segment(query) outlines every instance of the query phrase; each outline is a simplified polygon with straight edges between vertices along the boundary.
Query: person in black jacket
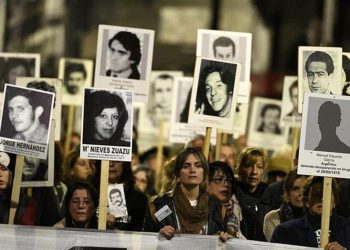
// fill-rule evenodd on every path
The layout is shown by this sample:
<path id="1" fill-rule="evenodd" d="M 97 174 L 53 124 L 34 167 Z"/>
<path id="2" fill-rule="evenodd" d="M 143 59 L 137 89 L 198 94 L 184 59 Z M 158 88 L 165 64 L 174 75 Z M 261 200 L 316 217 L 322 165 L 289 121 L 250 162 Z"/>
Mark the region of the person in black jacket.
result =
<path id="1" fill-rule="evenodd" d="M 116 229 L 130 231 L 142 231 L 143 223 L 147 207 L 148 200 L 146 195 L 139 191 L 134 188 L 135 182 L 131 168 L 130 162 L 124 162 L 110 161 L 109 168 L 109 184 L 123 184 L 124 188 L 125 198 L 127 211 L 128 215 L 123 217 L 115 217 L 114 214 L 110 213 L 107 214 L 107 229 Z"/>
<path id="2" fill-rule="evenodd" d="M 301 218 L 288 221 L 277 226 L 272 235 L 271 242 L 303 246 L 312 247 L 320 247 L 321 229 L 322 202 L 323 190 L 323 177 L 310 177 L 305 185 L 303 195 L 303 200 L 304 204 L 307 209 L 306 214 Z M 345 218 L 332 214 L 332 210 L 334 209 L 338 196 L 338 188 L 334 179 L 333 178 L 332 183 L 331 212 L 329 231 L 329 242 L 325 247 L 325 249 L 344 249 L 343 247 L 349 248 L 349 242 L 346 243 L 345 239 L 349 233 L 345 229 Z"/>
<path id="3" fill-rule="evenodd" d="M 205 183 L 208 178 L 208 164 L 204 156 L 200 150 L 193 148 L 184 148 L 178 155 L 175 160 L 174 172 L 177 182 L 173 190 L 155 198 L 149 205 L 145 220 L 144 231 L 154 232 L 158 232 L 167 239 L 171 239 L 176 233 L 195 234 L 206 234 L 211 235 L 219 233 L 222 240 L 226 240 L 232 237 L 232 236 L 224 232 L 226 229 L 225 223 L 222 222 L 220 207 L 217 201 L 213 199 L 209 199 L 205 189 Z"/>
<path id="4" fill-rule="evenodd" d="M 243 219 L 241 225 L 241 229 L 243 234 L 247 239 L 254 240 L 266 241 L 263 231 L 263 222 L 265 214 L 269 211 L 268 201 L 263 200 L 263 194 L 268 185 L 264 183 L 263 184 L 262 179 L 266 163 L 266 159 L 262 150 L 254 147 L 247 147 L 241 151 L 238 157 L 237 164 L 239 179 L 237 183 L 237 188 L 236 195 L 242 210 Z"/>

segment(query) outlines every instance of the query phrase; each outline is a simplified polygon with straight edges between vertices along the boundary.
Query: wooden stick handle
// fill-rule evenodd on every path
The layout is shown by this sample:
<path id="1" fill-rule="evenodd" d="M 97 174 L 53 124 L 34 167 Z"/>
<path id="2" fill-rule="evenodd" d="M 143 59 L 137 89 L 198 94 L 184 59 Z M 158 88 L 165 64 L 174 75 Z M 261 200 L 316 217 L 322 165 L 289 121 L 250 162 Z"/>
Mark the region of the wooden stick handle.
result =
<path id="1" fill-rule="evenodd" d="M 98 230 L 106 230 L 107 212 L 107 204 L 108 186 L 109 166 L 109 161 L 103 160 L 101 162 L 101 169 L 100 184 L 99 205 Z"/>
<path id="2" fill-rule="evenodd" d="M 20 155 L 17 155 L 16 159 L 16 163 L 14 176 L 12 185 L 11 202 L 9 218 L 8 224 L 14 224 L 15 216 L 17 208 L 19 201 L 20 191 L 22 178 L 24 161 L 24 156 Z"/>
<path id="3" fill-rule="evenodd" d="M 212 130 L 212 128 L 211 127 L 207 127 L 206 130 L 205 140 L 204 142 L 203 153 L 206 158 L 207 160 L 209 156 L 210 141 Z"/>
<path id="4" fill-rule="evenodd" d="M 160 119 L 159 136 L 157 149 L 156 162 L 156 179 L 155 188 L 159 193 L 160 189 L 160 184 L 161 174 L 163 166 L 162 167 L 163 159 L 163 149 L 164 141 L 163 137 L 164 133 L 164 123 L 165 123 L 163 118 Z"/>
<path id="5" fill-rule="evenodd" d="M 221 129 L 217 129 L 216 141 L 215 154 L 215 160 L 218 161 L 219 161 L 221 157 L 220 158 L 221 149 L 222 137 L 222 133 Z"/>
<path id="6" fill-rule="evenodd" d="M 67 126 L 66 139 L 65 141 L 64 152 L 66 156 L 69 152 L 70 151 L 71 137 L 73 129 L 74 115 L 75 107 L 71 105 L 68 110 L 68 117 Z"/>
<path id="7" fill-rule="evenodd" d="M 321 233 L 321 248 L 323 248 L 328 244 L 329 240 L 329 233 L 330 213 L 332 208 L 331 207 L 332 184 L 332 178 L 328 177 L 324 177 L 323 190 L 322 212 Z"/>

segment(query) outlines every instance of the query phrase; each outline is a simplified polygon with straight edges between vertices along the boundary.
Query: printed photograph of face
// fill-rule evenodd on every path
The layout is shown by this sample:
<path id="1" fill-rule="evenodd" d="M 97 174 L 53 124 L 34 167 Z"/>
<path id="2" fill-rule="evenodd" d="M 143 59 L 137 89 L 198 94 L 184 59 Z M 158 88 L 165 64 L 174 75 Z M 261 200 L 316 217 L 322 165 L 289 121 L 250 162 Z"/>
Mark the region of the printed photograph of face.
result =
<path id="1" fill-rule="evenodd" d="M 196 99 L 195 112 L 198 114 L 202 114 L 220 117 L 228 117 L 230 116 L 233 99 L 234 79 L 236 69 L 236 65 L 216 61 L 206 60 L 203 59 L 201 65 Z"/>
<path id="2" fill-rule="evenodd" d="M 140 79 L 140 75 L 138 67 L 140 63 L 141 59 L 141 44 L 140 40 L 136 34 L 131 32 L 125 31 L 118 31 L 113 37 L 108 40 L 108 52 L 107 57 L 109 68 L 106 72 L 106 76 L 109 76 L 119 78 L 135 79 L 138 80 Z"/>
<path id="3" fill-rule="evenodd" d="M 47 144 L 48 138 L 48 128 L 50 123 L 51 107 L 53 100 L 53 95 L 46 93 L 8 85 L 5 94 L 5 102 L 2 119 L 2 124 L 0 134 L 0 136 L 28 142 L 43 144 Z"/>
<path id="4" fill-rule="evenodd" d="M 114 91 L 99 90 L 89 89 L 85 89 L 84 111 L 83 140 L 83 144 L 108 145 L 130 147 L 130 142 L 131 126 L 129 122 L 127 126 L 126 125 L 130 116 L 127 108 L 126 103 L 123 99 L 123 96 Z"/>
<path id="5" fill-rule="evenodd" d="M 280 135 L 281 133 L 281 129 L 279 125 L 281 112 L 281 108 L 279 105 L 270 103 L 272 104 L 265 104 L 261 107 L 260 116 L 260 122 L 257 128 L 257 132 L 270 133 Z"/>
<path id="6" fill-rule="evenodd" d="M 27 156 L 24 159 L 23 173 L 22 177 L 22 181 L 47 181 L 48 177 L 47 173 L 48 167 L 47 161 Z"/>
<path id="7" fill-rule="evenodd" d="M 109 192 L 110 203 L 115 207 L 119 207 L 123 205 L 123 196 L 121 190 L 120 190 L 116 188 L 115 189 L 111 189 L 110 194 Z"/>
<path id="8" fill-rule="evenodd" d="M 17 76 L 18 77 L 33 77 L 35 74 L 35 59 L 33 58 L 16 58 L 0 57 L 0 92 L 3 92 L 4 90 L 5 83 L 11 84 L 15 85 Z"/>
<path id="9" fill-rule="evenodd" d="M 235 55 L 236 51 L 236 46 L 234 42 L 231 38 L 223 36 L 220 36 L 214 40 L 212 47 L 213 47 L 213 54 L 216 59 L 223 60 L 234 60 Z"/>
<path id="10" fill-rule="evenodd" d="M 315 51 L 308 55 L 307 59 L 306 59 L 304 67 L 308 85 L 309 89 L 313 93 L 332 94 L 330 90 L 330 86 L 333 81 L 334 72 L 335 68 L 333 59 L 329 54 L 323 51 Z"/>
<path id="11" fill-rule="evenodd" d="M 85 86 L 85 82 L 87 77 L 87 71 L 85 66 L 83 63 L 79 63 L 67 61 L 65 62 L 64 75 L 64 87 L 67 93 L 71 95 L 75 95 Z"/>

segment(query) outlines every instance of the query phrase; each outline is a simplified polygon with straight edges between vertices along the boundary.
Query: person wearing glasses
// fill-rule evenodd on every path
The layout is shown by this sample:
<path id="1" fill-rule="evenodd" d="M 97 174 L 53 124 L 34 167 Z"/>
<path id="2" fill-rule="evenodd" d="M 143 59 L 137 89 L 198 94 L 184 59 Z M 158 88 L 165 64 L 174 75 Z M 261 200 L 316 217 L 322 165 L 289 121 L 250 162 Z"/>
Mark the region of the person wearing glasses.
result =
<path id="1" fill-rule="evenodd" d="M 219 202 L 221 206 L 221 217 L 224 222 L 227 226 L 227 230 L 229 234 L 236 238 L 242 239 L 246 239 L 242 233 L 240 229 L 240 222 L 242 221 L 242 217 L 241 208 L 234 193 L 235 189 L 235 184 L 234 175 L 232 170 L 230 166 L 224 162 L 220 161 L 216 161 L 209 164 L 209 183 L 207 189 L 208 194 Z"/>
<path id="2" fill-rule="evenodd" d="M 96 209 L 98 205 L 98 196 L 97 192 L 93 186 L 86 182 L 78 181 L 80 182 L 73 183 L 68 189 L 64 200 L 65 208 L 65 217 L 58 222 L 53 226 L 56 228 L 64 228 L 68 227 L 73 228 L 90 228 L 97 229 L 97 224 Z"/>
<path id="3" fill-rule="evenodd" d="M 160 235 L 169 240 L 177 233 L 184 234 L 195 234 L 210 235 L 219 234 L 220 239 L 225 241 L 233 237 L 226 232 L 226 225 L 221 221 L 220 208 L 220 203 L 214 199 L 210 199 L 206 191 L 206 183 L 208 179 L 208 164 L 202 152 L 198 149 L 189 147 L 184 149 L 177 155 L 173 169 L 176 182 L 173 190 L 157 197 L 150 203 L 146 214 L 144 231 L 153 232 L 159 232 Z"/>
<path id="4" fill-rule="evenodd" d="M 120 31 L 113 36 L 108 42 L 109 53 L 110 63 L 110 68 L 106 72 L 106 76 L 121 78 L 133 79 L 140 80 L 140 74 L 137 67 L 141 60 L 141 52 L 140 39 L 133 33 L 125 31 Z"/>

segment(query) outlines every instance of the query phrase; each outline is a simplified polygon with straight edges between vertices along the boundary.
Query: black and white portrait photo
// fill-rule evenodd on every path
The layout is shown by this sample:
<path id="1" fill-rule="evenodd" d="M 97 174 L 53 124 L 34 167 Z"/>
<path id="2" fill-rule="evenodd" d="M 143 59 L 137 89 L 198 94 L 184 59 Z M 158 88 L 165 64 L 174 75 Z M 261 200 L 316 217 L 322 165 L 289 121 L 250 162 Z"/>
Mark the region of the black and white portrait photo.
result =
<path id="1" fill-rule="evenodd" d="M 59 78 L 63 79 L 62 98 L 62 104 L 80 106 L 82 102 L 83 95 L 83 91 L 85 87 L 92 87 L 93 60 L 70 58 L 61 58 L 59 62 Z"/>
<path id="2" fill-rule="evenodd" d="M 350 53 L 343 53 L 342 56 L 342 80 L 341 78 L 342 86 L 342 95 L 350 96 L 350 58 Z"/>
<path id="3" fill-rule="evenodd" d="M 250 123 L 248 135 L 248 144 L 251 145 L 270 149 L 274 149 L 286 143 L 287 144 L 288 130 L 280 126 L 281 114 L 281 101 L 278 100 L 259 97 L 255 97 L 253 100 L 252 112 L 250 112 Z M 267 140 L 270 143 L 266 143 Z"/>
<path id="4" fill-rule="evenodd" d="M 12 53 L 0 53 L 0 92 L 3 92 L 4 90 L 5 83 L 15 85 L 17 77 L 39 77 L 40 71 L 40 54 L 34 54 Z"/>
<path id="5" fill-rule="evenodd" d="M 152 71 L 149 98 L 147 105 L 147 115 L 152 126 L 153 127 L 157 128 L 159 125 L 160 118 L 169 123 L 171 114 L 173 100 L 172 98 L 174 81 L 175 77 L 179 77 L 183 75 L 183 72 L 179 71 Z"/>
<path id="6" fill-rule="evenodd" d="M 240 66 L 239 64 L 226 61 L 221 61 L 203 58 L 197 58 L 194 80 L 192 91 L 190 109 L 189 123 L 203 124 L 204 120 L 200 120 L 200 117 L 205 118 L 206 121 L 217 128 L 228 129 L 232 129 L 232 124 L 237 100 L 238 84 L 237 78 L 239 78 Z M 217 122 L 209 121 L 210 119 Z"/>
<path id="7" fill-rule="evenodd" d="M 350 177 L 349 171 L 343 171 L 350 168 L 348 164 L 350 157 L 350 137 L 348 130 L 350 123 L 350 109 L 349 105 L 350 97 L 337 95 L 309 93 L 305 93 L 303 108 L 302 126 L 300 140 L 300 154 L 299 159 L 302 159 L 300 165 L 302 173 L 311 173 L 316 175 L 346 178 Z"/>
<path id="8" fill-rule="evenodd" d="M 3 107 L 0 136 L 6 138 L 10 138 L 21 141 L 42 144 L 48 144 L 48 130 L 50 123 L 51 114 L 54 98 L 54 94 L 46 92 L 25 88 L 9 85 L 5 85 L 5 99 Z"/>
<path id="9" fill-rule="evenodd" d="M 123 90 L 108 90 L 102 89 L 86 88 L 84 95 L 82 141 L 82 145 L 88 145 L 111 146 L 110 148 L 106 146 L 106 150 L 103 153 L 112 155 L 118 152 L 112 147 L 127 147 L 128 151 L 121 150 L 124 155 L 130 155 L 131 140 L 132 132 L 133 109 L 132 105 L 133 101 L 133 97 L 132 92 Z M 89 147 L 93 153 L 94 146 Z"/>
<path id="10" fill-rule="evenodd" d="M 298 111 L 298 80 L 297 76 L 285 76 L 284 79 L 283 88 L 282 105 L 282 114 L 281 125 L 285 124 L 292 127 L 300 127 L 301 119 L 301 115 Z"/>
<path id="11" fill-rule="evenodd" d="M 217 60 L 226 60 L 236 62 L 242 65 L 241 69 L 240 80 L 242 82 L 250 82 L 250 76 L 251 52 L 252 34 L 250 33 L 234 32 L 211 30 L 199 29 L 197 36 L 197 56 L 219 59 Z"/>
<path id="12" fill-rule="evenodd" d="M 95 75 L 95 87 L 106 88 L 120 88 L 135 91 L 135 101 L 145 102 L 147 101 L 148 91 L 153 53 L 154 31 L 150 30 L 104 25 L 99 25 L 98 43 L 97 48 Z M 146 90 L 143 86 L 146 85 Z"/>
<path id="13" fill-rule="evenodd" d="M 62 91 L 62 82 L 60 79 L 54 78 L 42 78 L 24 77 L 20 77 L 16 79 L 16 85 L 18 86 L 36 89 L 48 92 L 55 94 L 53 105 L 53 119 L 55 119 L 56 123 L 57 124 L 61 124 L 62 107 L 61 103 Z M 60 140 L 60 133 L 61 131 L 60 126 L 56 126 L 58 127 L 55 127 L 55 140 L 58 141 Z"/>
<path id="14" fill-rule="evenodd" d="M 304 92 L 326 94 L 341 94 L 342 86 L 341 82 L 342 62 L 342 48 L 320 47 L 299 47 L 298 78 L 299 76 L 299 107 L 298 109 L 301 114 L 303 94 Z"/>
<path id="15" fill-rule="evenodd" d="M 108 185 L 108 212 L 112 214 L 117 218 L 124 217 L 128 215 L 127 207 L 126 206 L 126 202 L 123 184 L 115 184 L 111 185 L 112 184 Z"/>

